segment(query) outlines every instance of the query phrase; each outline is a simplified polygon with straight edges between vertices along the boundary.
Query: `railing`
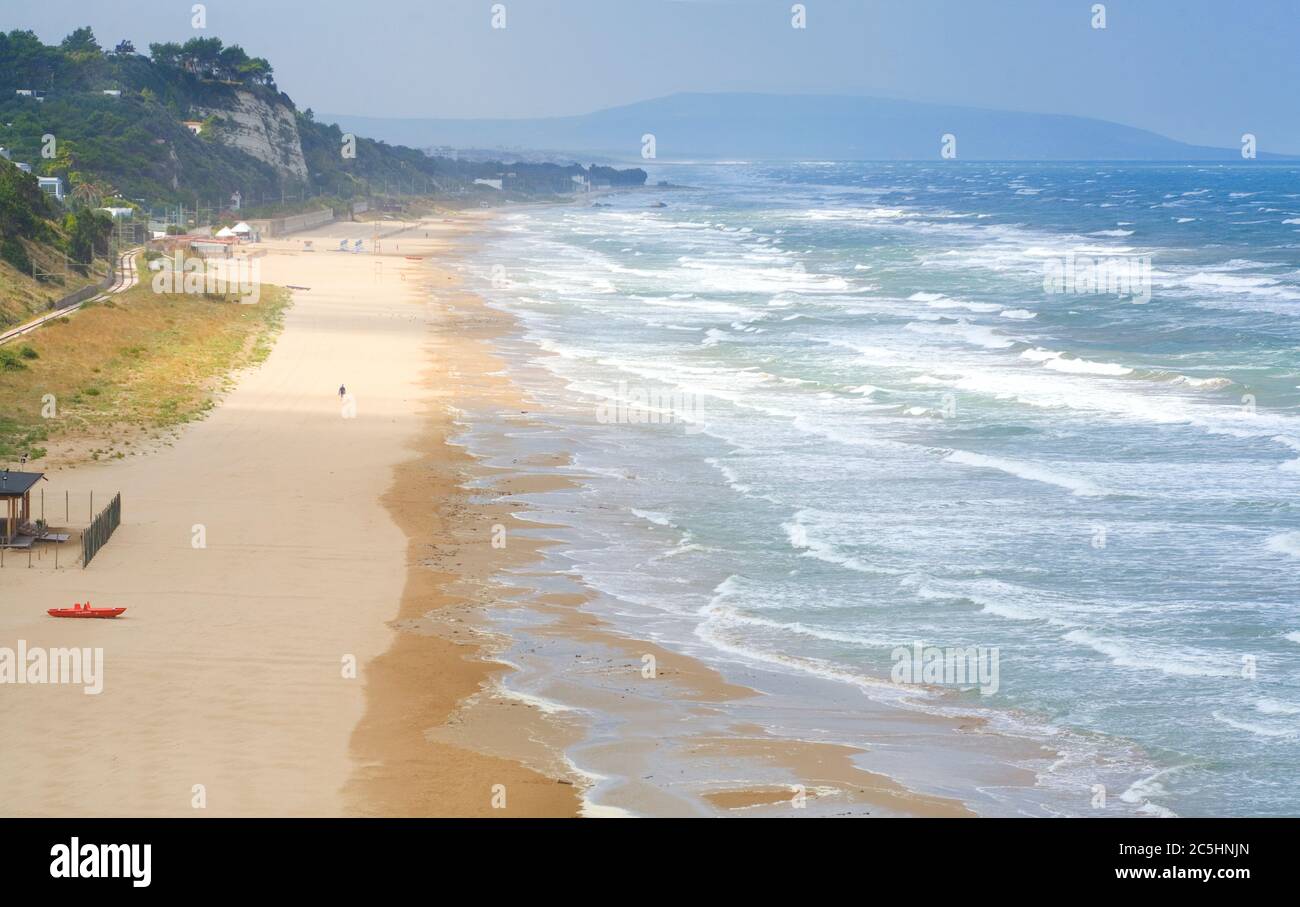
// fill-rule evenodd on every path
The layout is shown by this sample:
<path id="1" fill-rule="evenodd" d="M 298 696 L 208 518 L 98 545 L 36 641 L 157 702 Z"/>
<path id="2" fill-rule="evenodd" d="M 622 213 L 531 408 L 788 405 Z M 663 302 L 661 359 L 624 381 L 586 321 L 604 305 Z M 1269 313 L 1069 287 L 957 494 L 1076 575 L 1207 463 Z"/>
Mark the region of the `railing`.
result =
<path id="1" fill-rule="evenodd" d="M 95 517 L 83 533 L 82 540 L 82 565 L 84 569 L 108 540 L 121 522 L 121 497 L 119 492 L 112 500 L 108 506 Z"/>

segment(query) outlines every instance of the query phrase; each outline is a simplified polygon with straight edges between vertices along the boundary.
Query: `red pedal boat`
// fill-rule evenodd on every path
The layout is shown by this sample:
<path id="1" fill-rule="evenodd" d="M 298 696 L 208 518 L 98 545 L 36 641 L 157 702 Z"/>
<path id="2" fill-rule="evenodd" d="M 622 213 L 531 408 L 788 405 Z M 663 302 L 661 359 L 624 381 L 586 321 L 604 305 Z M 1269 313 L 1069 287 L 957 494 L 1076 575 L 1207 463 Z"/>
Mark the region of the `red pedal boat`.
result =
<path id="1" fill-rule="evenodd" d="M 114 618 L 125 612 L 126 607 L 114 608 L 92 608 L 89 601 L 84 604 L 74 603 L 73 608 L 60 608 L 48 609 L 48 614 L 53 617 L 72 618 Z"/>

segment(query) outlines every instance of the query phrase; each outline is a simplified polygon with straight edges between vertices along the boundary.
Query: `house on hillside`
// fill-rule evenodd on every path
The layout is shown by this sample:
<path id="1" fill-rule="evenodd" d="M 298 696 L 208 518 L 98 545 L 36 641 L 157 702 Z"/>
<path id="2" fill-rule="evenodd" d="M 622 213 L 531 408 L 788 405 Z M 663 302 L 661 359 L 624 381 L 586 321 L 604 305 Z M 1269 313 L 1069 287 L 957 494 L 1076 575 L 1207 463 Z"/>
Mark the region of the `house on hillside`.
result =
<path id="1" fill-rule="evenodd" d="M 199 120 L 188 120 L 183 121 L 183 125 L 188 129 L 196 136 L 201 135 L 203 128 L 203 122 Z"/>
<path id="2" fill-rule="evenodd" d="M 103 95 L 112 97 L 116 98 L 120 98 L 122 93 L 121 90 L 113 89 L 105 89 L 101 91 Z"/>
<path id="3" fill-rule="evenodd" d="M 62 203 L 65 197 L 63 184 L 61 178 L 57 177 L 38 177 L 39 189 Z"/>

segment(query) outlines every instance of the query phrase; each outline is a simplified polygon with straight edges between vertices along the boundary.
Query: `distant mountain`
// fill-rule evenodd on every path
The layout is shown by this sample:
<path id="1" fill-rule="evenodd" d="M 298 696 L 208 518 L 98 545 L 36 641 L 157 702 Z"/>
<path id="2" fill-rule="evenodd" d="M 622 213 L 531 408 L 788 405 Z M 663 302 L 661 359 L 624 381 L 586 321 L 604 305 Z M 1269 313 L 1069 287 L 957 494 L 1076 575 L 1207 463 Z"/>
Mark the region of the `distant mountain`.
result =
<path id="1" fill-rule="evenodd" d="M 529 119 L 392 119 L 336 114 L 324 115 L 347 130 L 406 145 L 548 150 L 601 154 L 624 160 L 640 158 L 642 135 L 654 134 L 658 159 L 879 160 L 938 160 L 942 136 L 954 134 L 959 160 L 1241 160 L 1239 148 L 1214 148 L 1190 145 L 1141 129 L 1083 117 L 1001 111 L 852 96 L 693 93 L 679 94 L 576 116 Z M 1293 160 L 1297 157 L 1260 153 L 1260 159 Z"/>

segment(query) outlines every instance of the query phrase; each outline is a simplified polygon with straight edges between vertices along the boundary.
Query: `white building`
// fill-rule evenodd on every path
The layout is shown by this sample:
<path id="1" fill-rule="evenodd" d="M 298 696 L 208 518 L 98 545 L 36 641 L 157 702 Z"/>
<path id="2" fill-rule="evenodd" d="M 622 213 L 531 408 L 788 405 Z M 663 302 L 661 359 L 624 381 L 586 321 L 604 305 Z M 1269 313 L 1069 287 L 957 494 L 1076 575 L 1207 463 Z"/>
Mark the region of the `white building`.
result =
<path id="1" fill-rule="evenodd" d="M 64 199 L 64 191 L 61 178 L 55 177 L 38 177 L 38 181 L 40 190 L 53 197 L 61 203 Z"/>
<path id="2" fill-rule="evenodd" d="M 503 179 L 474 179 L 474 184 L 480 185 L 484 185 L 497 190 L 502 190 Z"/>
<path id="3" fill-rule="evenodd" d="M 106 89 L 107 90 L 102 90 L 102 94 L 108 96 L 116 98 L 120 98 L 122 93 L 120 90 Z"/>

